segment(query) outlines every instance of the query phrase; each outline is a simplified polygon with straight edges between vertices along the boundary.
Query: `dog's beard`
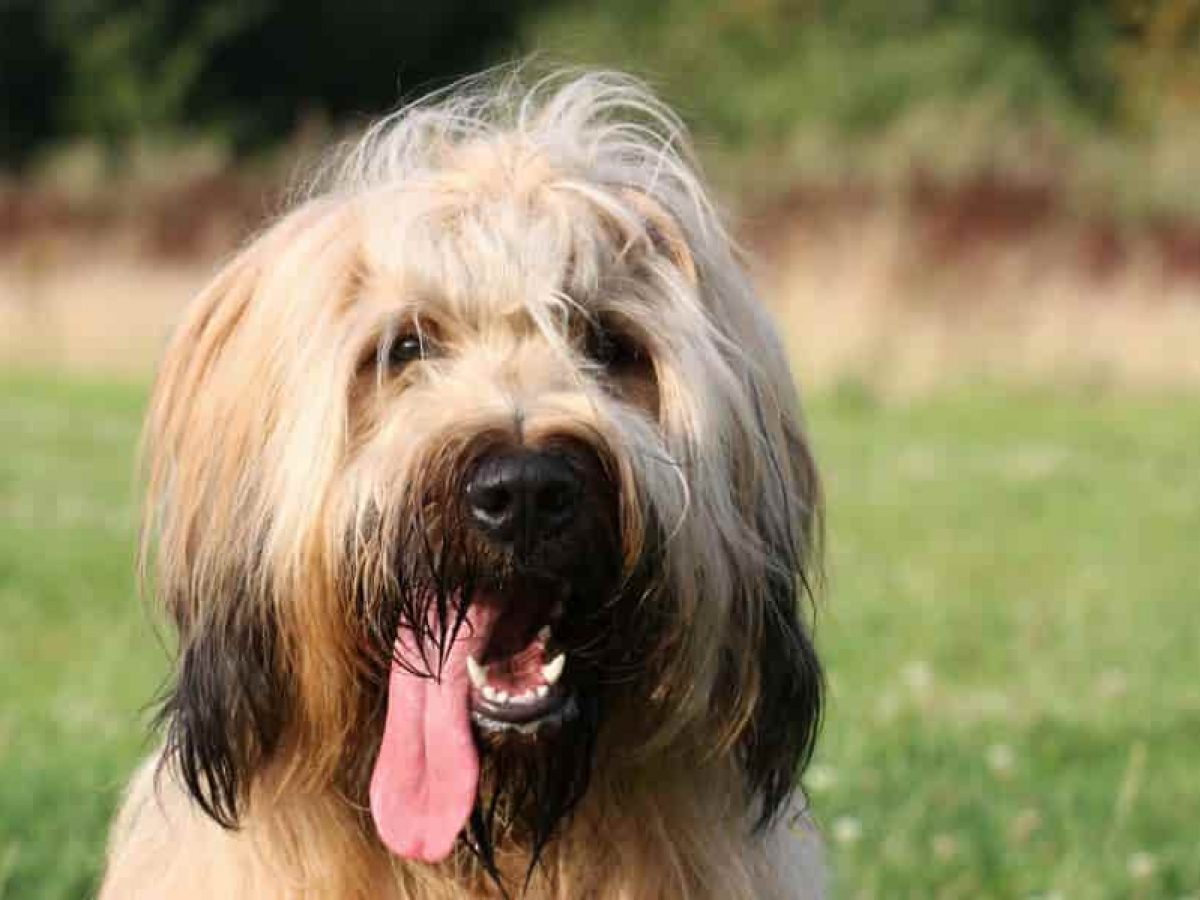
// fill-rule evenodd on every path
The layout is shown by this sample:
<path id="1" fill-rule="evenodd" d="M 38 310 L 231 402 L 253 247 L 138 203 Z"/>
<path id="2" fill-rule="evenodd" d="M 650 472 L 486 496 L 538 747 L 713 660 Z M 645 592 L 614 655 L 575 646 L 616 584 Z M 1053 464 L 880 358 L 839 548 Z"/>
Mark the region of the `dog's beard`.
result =
<path id="1" fill-rule="evenodd" d="M 584 796 L 591 779 L 596 746 L 603 717 L 603 699 L 597 690 L 577 692 L 573 718 L 559 727 L 528 741 L 481 736 L 481 762 L 483 769 L 478 796 L 469 821 L 466 844 L 496 881 L 502 878 L 496 863 L 496 850 L 509 842 L 525 849 L 528 855 L 528 875 L 532 875 L 546 846 Z"/>
<path id="2" fill-rule="evenodd" d="M 489 597 L 510 608 L 551 595 L 559 596 L 563 613 L 554 625 L 554 645 L 569 657 L 569 696 L 563 715 L 529 730 L 483 727 L 472 710 L 472 730 L 479 761 L 478 791 L 459 840 L 496 881 L 502 880 L 496 857 L 500 848 L 517 848 L 524 853 L 531 877 L 543 852 L 587 792 L 607 705 L 615 698 L 636 692 L 652 632 L 645 622 L 635 622 L 636 611 L 654 606 L 643 601 L 650 587 L 648 553 L 632 573 L 622 571 L 622 554 L 613 509 L 596 514 L 596 527 L 583 531 L 587 546 L 561 549 L 555 556 L 518 560 L 479 544 L 454 516 L 425 513 L 395 517 L 406 524 L 398 539 L 381 543 L 389 552 L 361 554 L 357 557 L 397 561 L 386 572 L 366 568 L 357 584 L 358 613 L 364 628 L 378 711 L 386 708 L 388 675 L 398 667 L 410 675 L 432 679 L 440 678 L 461 633 L 471 627 L 472 604 Z M 411 637 L 410 651 L 398 654 L 396 636 L 403 632 Z"/>

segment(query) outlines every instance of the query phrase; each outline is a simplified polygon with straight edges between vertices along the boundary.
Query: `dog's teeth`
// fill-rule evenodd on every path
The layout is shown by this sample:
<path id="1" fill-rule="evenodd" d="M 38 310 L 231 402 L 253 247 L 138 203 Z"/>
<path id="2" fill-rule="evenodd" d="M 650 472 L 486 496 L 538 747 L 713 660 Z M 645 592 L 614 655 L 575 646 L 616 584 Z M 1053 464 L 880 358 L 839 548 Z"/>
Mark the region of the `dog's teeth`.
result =
<path id="1" fill-rule="evenodd" d="M 547 684 L 553 684 L 557 682 L 563 671 L 565 664 L 565 654 L 559 653 L 553 660 L 542 667 L 542 674 Z"/>
<path id="2" fill-rule="evenodd" d="M 511 696 L 505 691 L 499 690 L 495 692 L 495 701 L 502 704 L 508 702 Z"/>
<path id="3" fill-rule="evenodd" d="M 482 695 L 487 699 L 494 702 L 498 702 L 498 692 L 489 685 L 485 685 L 480 688 Z"/>
<path id="4" fill-rule="evenodd" d="M 549 687 L 546 683 L 538 686 L 535 693 L 537 698 L 543 698 L 547 695 L 549 691 Z"/>
<path id="5" fill-rule="evenodd" d="M 538 637 L 542 642 L 548 641 L 551 636 L 551 627 L 548 625 L 542 627 L 538 633 Z"/>
<path id="6" fill-rule="evenodd" d="M 487 675 L 486 668 L 478 663 L 472 656 L 468 656 L 467 661 L 467 668 L 470 679 L 473 685 L 478 689 L 484 692 L 486 697 Z"/>

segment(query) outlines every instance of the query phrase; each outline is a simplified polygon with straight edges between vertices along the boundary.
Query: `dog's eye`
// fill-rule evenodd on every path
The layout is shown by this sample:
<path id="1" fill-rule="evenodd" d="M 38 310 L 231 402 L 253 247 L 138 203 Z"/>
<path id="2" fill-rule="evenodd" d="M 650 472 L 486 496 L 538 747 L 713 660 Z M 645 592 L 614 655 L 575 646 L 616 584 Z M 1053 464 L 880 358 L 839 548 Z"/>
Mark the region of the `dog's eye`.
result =
<path id="1" fill-rule="evenodd" d="M 643 347 L 633 338 L 626 333 L 608 326 L 604 323 L 597 323 L 589 331 L 587 346 L 587 354 L 595 362 L 609 370 L 627 369 L 642 364 L 646 357 Z"/>
<path id="2" fill-rule="evenodd" d="M 409 363 L 426 358 L 429 354 L 430 346 L 428 340 L 415 333 L 407 333 L 399 336 L 392 341 L 387 348 L 386 361 L 389 368 L 397 372 Z"/>

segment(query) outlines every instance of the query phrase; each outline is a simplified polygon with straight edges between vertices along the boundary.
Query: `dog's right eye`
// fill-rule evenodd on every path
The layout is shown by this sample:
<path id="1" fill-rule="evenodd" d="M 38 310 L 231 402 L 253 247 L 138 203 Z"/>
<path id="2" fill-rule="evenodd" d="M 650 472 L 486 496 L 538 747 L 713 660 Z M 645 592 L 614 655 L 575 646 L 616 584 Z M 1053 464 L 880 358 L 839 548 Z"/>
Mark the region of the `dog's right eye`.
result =
<path id="1" fill-rule="evenodd" d="M 388 368 L 394 371 L 398 371 L 412 362 L 426 358 L 428 349 L 426 339 L 414 332 L 396 337 L 388 346 L 385 359 Z"/>

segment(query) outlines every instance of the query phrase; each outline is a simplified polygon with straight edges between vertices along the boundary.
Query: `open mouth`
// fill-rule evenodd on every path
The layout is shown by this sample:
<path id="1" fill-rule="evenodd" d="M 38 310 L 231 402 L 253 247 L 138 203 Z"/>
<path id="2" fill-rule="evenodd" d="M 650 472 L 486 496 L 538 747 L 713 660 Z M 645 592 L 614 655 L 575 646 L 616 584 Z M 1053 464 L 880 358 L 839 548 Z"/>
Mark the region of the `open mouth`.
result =
<path id="1" fill-rule="evenodd" d="M 559 724 L 573 718 L 576 708 L 569 680 L 567 651 L 556 638 L 555 627 L 563 618 L 563 601 L 560 592 L 540 586 L 513 596 L 497 610 L 481 652 L 467 658 L 466 665 L 470 683 L 469 705 L 472 721 L 483 731 L 492 733 L 513 731 L 533 735 L 542 728 Z M 534 597 L 551 599 L 539 602 Z"/>
<path id="2" fill-rule="evenodd" d="M 474 590 L 465 612 L 465 617 L 448 644 L 436 678 L 425 670 L 429 657 L 410 628 L 399 628 L 390 672 L 386 718 L 370 786 L 372 814 L 383 842 L 399 856 L 434 862 L 445 858 L 451 851 L 476 801 L 480 772 L 480 744 L 493 736 L 540 740 L 542 731 L 575 718 L 579 706 L 569 686 L 569 656 L 554 632 L 563 619 L 564 591 L 554 585 L 524 583 L 498 591 Z"/>

